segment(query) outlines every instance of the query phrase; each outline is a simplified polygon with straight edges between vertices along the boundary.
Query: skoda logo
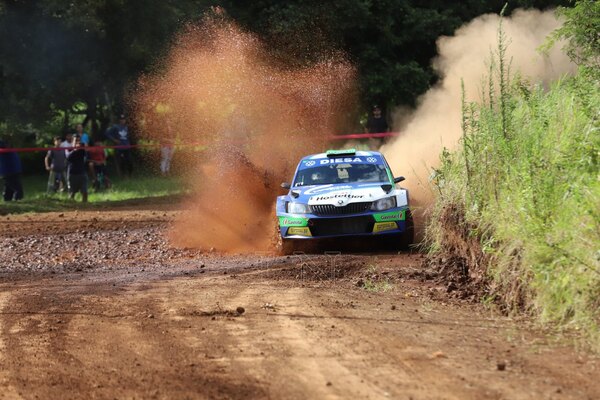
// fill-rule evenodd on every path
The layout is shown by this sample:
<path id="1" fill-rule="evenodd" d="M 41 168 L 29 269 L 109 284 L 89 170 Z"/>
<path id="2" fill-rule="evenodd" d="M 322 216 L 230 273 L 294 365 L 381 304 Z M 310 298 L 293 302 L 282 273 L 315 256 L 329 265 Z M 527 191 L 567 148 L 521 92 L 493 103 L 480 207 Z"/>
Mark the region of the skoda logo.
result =
<path id="1" fill-rule="evenodd" d="M 338 204 L 341 205 L 343 204 L 343 200 L 338 200 Z"/>

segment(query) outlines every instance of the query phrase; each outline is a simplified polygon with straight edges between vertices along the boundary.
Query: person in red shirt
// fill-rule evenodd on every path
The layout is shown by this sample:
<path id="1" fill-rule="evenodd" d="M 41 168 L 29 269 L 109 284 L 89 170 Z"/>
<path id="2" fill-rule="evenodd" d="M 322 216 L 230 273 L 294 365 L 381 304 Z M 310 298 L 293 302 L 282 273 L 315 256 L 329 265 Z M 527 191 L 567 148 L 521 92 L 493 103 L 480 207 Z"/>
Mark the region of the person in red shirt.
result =
<path id="1" fill-rule="evenodd" d="M 88 153 L 88 162 L 90 173 L 93 178 L 93 187 L 97 190 L 101 188 L 110 189 L 111 183 L 106 172 L 106 150 L 103 146 L 103 141 L 96 141 L 93 146 L 92 146 L 87 149 Z"/>

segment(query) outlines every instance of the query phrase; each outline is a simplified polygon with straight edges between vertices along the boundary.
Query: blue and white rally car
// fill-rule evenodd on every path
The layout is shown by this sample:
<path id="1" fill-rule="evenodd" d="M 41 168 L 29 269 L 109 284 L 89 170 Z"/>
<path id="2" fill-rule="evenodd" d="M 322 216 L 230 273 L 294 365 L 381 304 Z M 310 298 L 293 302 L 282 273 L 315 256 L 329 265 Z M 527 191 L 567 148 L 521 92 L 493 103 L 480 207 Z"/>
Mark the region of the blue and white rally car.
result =
<path id="1" fill-rule="evenodd" d="M 277 197 L 276 212 L 278 219 L 283 252 L 289 254 L 303 241 L 327 238 L 338 238 L 354 236 L 378 238 L 398 248 L 407 248 L 413 241 L 413 223 L 409 205 L 408 191 L 396 185 L 405 177 L 394 177 L 387 162 L 381 152 L 349 150 L 330 150 L 325 153 L 306 156 L 299 162 L 292 184 L 284 183 L 280 186 L 290 190 L 286 195 Z"/>

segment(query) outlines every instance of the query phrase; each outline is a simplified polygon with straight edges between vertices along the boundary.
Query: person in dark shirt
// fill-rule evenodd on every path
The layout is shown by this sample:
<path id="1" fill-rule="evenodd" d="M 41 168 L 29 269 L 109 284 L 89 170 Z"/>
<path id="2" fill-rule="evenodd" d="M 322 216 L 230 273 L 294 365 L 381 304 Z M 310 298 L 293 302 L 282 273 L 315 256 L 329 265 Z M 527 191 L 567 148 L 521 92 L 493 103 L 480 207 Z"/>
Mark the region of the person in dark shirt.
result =
<path id="1" fill-rule="evenodd" d="M 18 155 L 15 151 L 5 151 L 8 147 L 5 141 L 0 140 L 0 175 L 3 179 L 4 183 L 3 199 L 6 201 L 18 200 L 22 199 L 24 195 L 21 180 L 22 168 L 20 159 Z"/>
<path id="2" fill-rule="evenodd" d="M 107 130 L 105 134 L 106 137 L 118 146 L 129 146 L 131 145 L 127 123 L 126 115 L 120 114 L 118 123 Z M 118 168 L 119 174 L 122 172 L 126 174 L 130 177 L 133 171 L 133 164 L 131 151 L 132 151 L 130 147 L 122 147 L 116 149 L 116 153 L 118 162 Z"/>
<path id="3" fill-rule="evenodd" d="M 64 186 L 66 186 L 66 157 L 65 150 L 61 146 L 61 142 L 60 137 L 54 137 L 54 145 L 55 149 L 48 151 L 44 161 L 46 169 L 49 173 L 49 177 L 47 189 L 48 194 L 63 190 Z"/>
<path id="4" fill-rule="evenodd" d="M 372 114 L 368 118 L 365 129 L 366 133 L 383 133 L 388 132 L 389 129 L 388 124 L 385 118 L 382 114 L 382 110 L 378 105 L 374 105 L 372 110 Z"/>
<path id="5" fill-rule="evenodd" d="M 74 199 L 76 193 L 81 191 L 83 203 L 88 201 L 86 159 L 86 153 L 82 144 L 81 143 L 79 136 L 74 136 L 72 147 L 75 149 L 67 153 L 68 171 L 68 181 L 70 198 Z"/>

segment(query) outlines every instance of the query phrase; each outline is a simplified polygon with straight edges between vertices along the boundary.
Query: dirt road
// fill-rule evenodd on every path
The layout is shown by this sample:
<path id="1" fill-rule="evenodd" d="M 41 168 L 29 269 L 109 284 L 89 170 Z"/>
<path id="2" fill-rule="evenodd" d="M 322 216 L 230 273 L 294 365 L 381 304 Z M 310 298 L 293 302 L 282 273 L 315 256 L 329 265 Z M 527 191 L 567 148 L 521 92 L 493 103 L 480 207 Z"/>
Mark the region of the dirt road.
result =
<path id="1" fill-rule="evenodd" d="M 228 255 L 170 248 L 163 235 L 176 210 L 129 211 L 125 210 L 0 217 L 0 399 L 139 398 L 176 399 L 213 398 L 245 398 L 301 399 L 305 398 L 484 399 L 600 399 L 600 360 L 564 343 L 551 343 L 542 333 L 525 323 L 499 316 L 481 306 L 449 297 L 446 287 L 424 275 L 419 254 L 363 255 L 332 254 L 315 256 Z"/>

